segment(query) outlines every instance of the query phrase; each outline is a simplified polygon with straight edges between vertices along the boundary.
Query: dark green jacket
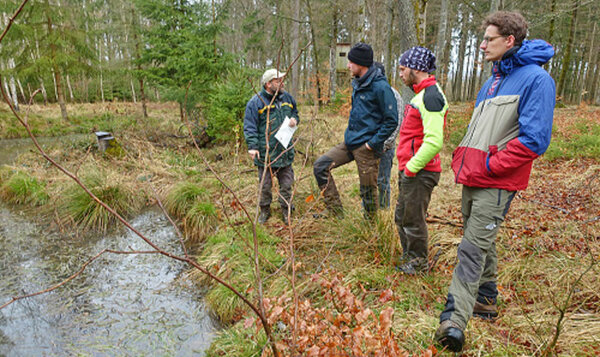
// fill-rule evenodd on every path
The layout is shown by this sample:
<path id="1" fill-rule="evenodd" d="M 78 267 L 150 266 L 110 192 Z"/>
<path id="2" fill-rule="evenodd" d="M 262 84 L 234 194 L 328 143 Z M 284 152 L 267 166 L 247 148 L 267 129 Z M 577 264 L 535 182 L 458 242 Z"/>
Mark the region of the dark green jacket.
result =
<path id="1" fill-rule="evenodd" d="M 266 137 L 267 115 L 269 118 L 269 159 L 272 167 L 283 167 L 291 165 L 294 159 L 294 148 L 292 147 L 293 139 L 290 143 L 287 151 L 275 137 L 275 135 L 286 117 L 295 118 L 298 123 L 299 119 L 296 101 L 290 94 L 284 91 L 278 95 L 272 103 L 273 96 L 263 89 L 259 95 L 254 95 L 248 102 L 246 108 L 244 122 L 244 135 L 249 150 L 255 149 L 259 151 L 260 158 L 254 160 L 255 165 L 262 167 L 266 165 L 264 161 L 266 157 Z"/>

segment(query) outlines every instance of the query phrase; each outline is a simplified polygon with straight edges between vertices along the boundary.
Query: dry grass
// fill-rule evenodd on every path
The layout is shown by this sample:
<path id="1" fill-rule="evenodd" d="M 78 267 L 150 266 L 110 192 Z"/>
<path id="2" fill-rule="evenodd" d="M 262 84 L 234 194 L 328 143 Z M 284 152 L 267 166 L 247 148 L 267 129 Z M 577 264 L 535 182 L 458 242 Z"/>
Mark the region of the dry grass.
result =
<path id="1" fill-rule="evenodd" d="M 541 354 L 552 339 L 560 311 L 571 292 L 560 337 L 554 352 L 561 355 L 592 355 L 600 353 L 600 289 L 596 279 L 600 269 L 597 265 L 574 284 L 589 265 L 591 258 L 600 259 L 599 235 L 600 229 L 600 158 L 550 161 L 542 157 L 535 164 L 529 187 L 516 198 L 497 240 L 499 260 L 500 317 L 493 323 L 472 319 L 467 330 L 467 343 L 464 354 L 468 356 L 504 356 Z M 378 309 L 390 304 L 396 311 L 392 329 L 402 338 L 400 346 L 416 354 L 431 346 L 456 259 L 456 248 L 462 236 L 460 205 L 461 187 L 455 184 L 449 165 L 453 146 L 450 132 L 442 155 L 443 171 L 439 185 L 434 190 L 429 211 L 431 221 L 429 225 L 431 257 L 439 250 L 439 259 L 429 274 L 423 277 L 407 277 L 394 271 L 394 261 L 399 251 L 392 209 L 380 212 L 376 225 L 365 222 L 361 214 L 356 166 L 352 163 L 333 171 L 347 214 L 343 219 L 314 219 L 313 214 L 324 210 L 312 174 L 312 161 L 342 140 L 347 119 L 335 114 L 313 115 L 304 107 L 297 135 L 301 144 L 294 165 L 296 175 L 295 204 L 292 226 L 296 251 L 299 291 L 302 297 L 315 297 L 316 291 L 306 280 L 315 272 L 334 270 L 344 275 L 347 282 L 368 305 Z M 155 117 L 147 129 L 142 125 L 118 132 L 127 154 L 123 159 L 107 159 L 92 151 L 86 155 L 85 148 L 55 148 L 51 154 L 74 170 L 83 162 L 119 175 L 138 191 L 147 191 L 150 178 L 162 197 L 168 188 L 179 182 L 213 182 L 206 187 L 219 214 L 221 230 L 229 232 L 232 226 L 244 231 L 246 218 L 231 194 L 218 184 L 187 140 L 169 137 L 179 126 L 176 106 L 163 105 L 149 108 Z M 257 172 L 242 147 L 228 145 L 203 149 L 202 153 L 228 186 L 232 188 L 253 218 L 256 211 Z M 205 259 L 206 264 L 231 276 L 234 272 L 221 253 L 235 241 L 239 260 L 251 256 L 251 250 L 237 235 L 228 233 L 227 241 L 217 241 Z M 37 156 L 25 155 L 18 162 L 27 164 L 37 177 L 45 177 L 49 183 L 47 188 L 51 198 L 59 195 L 66 182 L 65 178 L 45 165 Z M 289 231 L 279 219 L 273 217 L 265 226 L 266 234 L 280 238 L 273 251 L 289 259 Z M 265 261 L 267 296 L 291 295 L 290 291 L 281 291 L 282 277 L 291 271 L 287 260 L 281 270 L 272 269 Z M 469 104 L 453 105 L 448 130 L 461 130 L 468 120 Z M 596 108 L 557 109 L 558 118 L 567 118 L 573 115 L 589 115 L 596 120 L 600 111 Z M 383 305 L 377 300 L 384 289 L 392 289 L 395 298 Z M 397 170 L 392 170 L 392 197 L 397 197 Z M 111 111 L 135 111 L 135 106 L 117 104 Z M 238 310 L 225 307 L 223 316 L 241 317 Z M 87 113 L 105 109 L 83 106 L 76 110 Z M 60 115 L 55 107 L 45 112 L 39 115 Z M 212 304 L 217 304 L 223 293 L 214 292 Z M 556 120 L 557 130 L 561 130 L 561 120 Z M 245 290 L 252 284 L 246 283 L 239 286 Z M 148 203 L 154 201 L 150 192 Z"/>

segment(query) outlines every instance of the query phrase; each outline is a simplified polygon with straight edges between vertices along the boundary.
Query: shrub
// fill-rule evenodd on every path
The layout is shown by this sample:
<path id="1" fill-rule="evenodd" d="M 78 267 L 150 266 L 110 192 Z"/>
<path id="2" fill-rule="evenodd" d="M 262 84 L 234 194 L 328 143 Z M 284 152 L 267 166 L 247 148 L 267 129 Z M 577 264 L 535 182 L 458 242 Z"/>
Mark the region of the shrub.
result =
<path id="1" fill-rule="evenodd" d="M 246 77 L 250 74 L 240 69 L 230 73 L 226 80 L 215 84 L 212 89 L 204 105 L 204 112 L 207 124 L 207 133 L 218 141 L 231 141 L 240 140 L 242 134 L 243 122 L 246 104 L 254 94 L 252 87 Z"/>

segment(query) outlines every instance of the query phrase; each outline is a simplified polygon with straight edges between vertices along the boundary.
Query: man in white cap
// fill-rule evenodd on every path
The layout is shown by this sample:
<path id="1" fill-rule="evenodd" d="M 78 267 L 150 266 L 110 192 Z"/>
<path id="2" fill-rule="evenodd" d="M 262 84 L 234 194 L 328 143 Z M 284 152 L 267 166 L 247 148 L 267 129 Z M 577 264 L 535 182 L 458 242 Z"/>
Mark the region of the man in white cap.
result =
<path id="1" fill-rule="evenodd" d="M 283 80 L 286 74 L 275 69 L 269 69 L 264 72 L 261 82 L 263 89 L 248 101 L 245 112 L 244 125 L 244 134 L 248 149 L 248 153 L 258 168 L 259 184 L 266 166 L 267 172 L 260 188 L 261 193 L 259 202 L 260 210 L 258 221 L 262 224 L 266 222 L 271 215 L 270 205 L 272 200 L 272 177 L 276 176 L 279 183 L 279 192 L 278 199 L 281 207 L 282 219 L 284 223 L 289 224 L 289 213 L 293 208 L 291 201 L 292 186 L 294 181 L 294 174 L 292 166 L 294 158 L 294 149 L 292 143 L 286 148 L 274 137 L 287 117 L 289 121 L 289 127 L 298 125 L 299 119 L 296 101 L 288 92 L 284 91 L 284 85 Z"/>

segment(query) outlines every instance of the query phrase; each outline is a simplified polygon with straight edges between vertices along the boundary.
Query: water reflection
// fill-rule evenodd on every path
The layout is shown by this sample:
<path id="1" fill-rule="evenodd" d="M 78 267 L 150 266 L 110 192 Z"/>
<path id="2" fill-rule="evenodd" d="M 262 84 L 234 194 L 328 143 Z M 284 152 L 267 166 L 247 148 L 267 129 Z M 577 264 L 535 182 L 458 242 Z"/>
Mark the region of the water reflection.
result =
<path id="1" fill-rule="evenodd" d="M 207 314 L 197 287 L 181 276 L 183 264 L 159 255 L 111 255 L 104 255 L 89 266 L 83 274 L 68 284 L 51 293 L 19 301 L 0 311 L 0 355 L 13 356 L 85 354 L 83 355 L 200 355 L 210 344 L 216 324 Z M 44 229 L 28 222 L 28 218 L 0 207 L 0 304 L 10 300 L 11 296 L 34 292 L 49 287 L 77 271 L 85 261 L 105 248 L 120 250 L 150 250 L 150 246 L 128 231 L 94 239 L 46 233 Z M 137 217 L 132 223 L 163 249 L 181 254 L 176 235 L 166 219 L 159 212 L 152 210 Z"/>

